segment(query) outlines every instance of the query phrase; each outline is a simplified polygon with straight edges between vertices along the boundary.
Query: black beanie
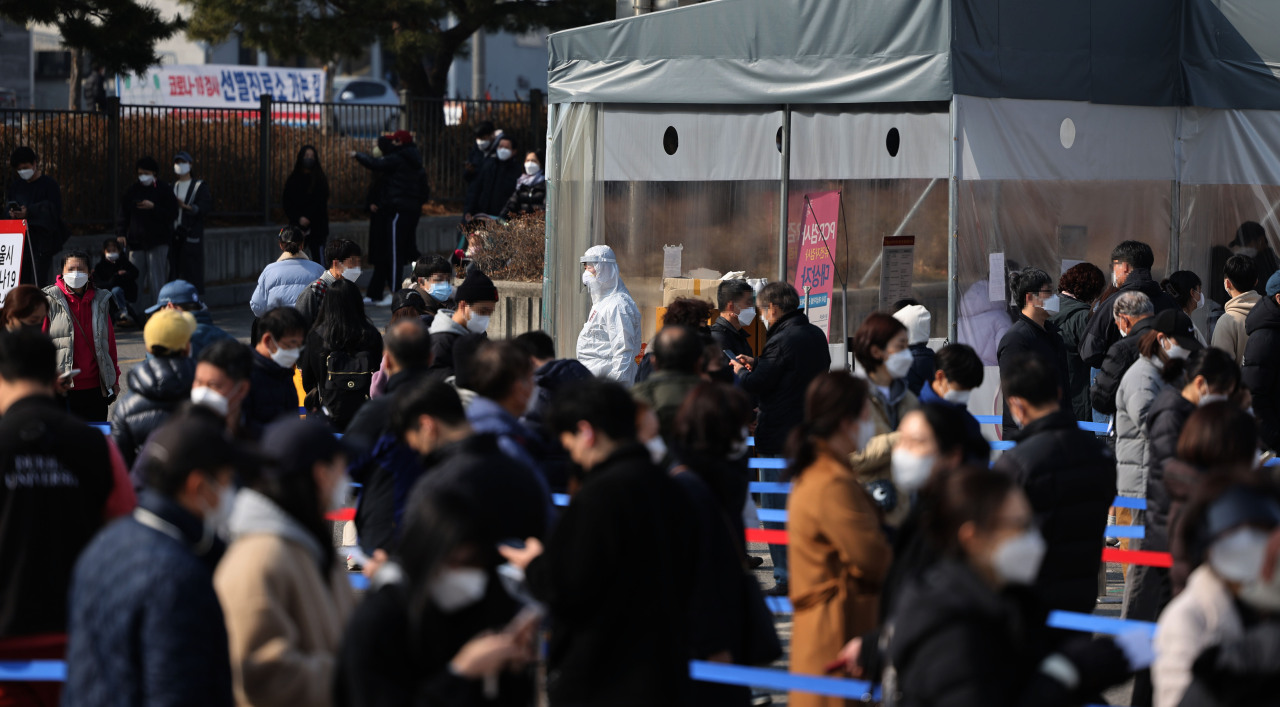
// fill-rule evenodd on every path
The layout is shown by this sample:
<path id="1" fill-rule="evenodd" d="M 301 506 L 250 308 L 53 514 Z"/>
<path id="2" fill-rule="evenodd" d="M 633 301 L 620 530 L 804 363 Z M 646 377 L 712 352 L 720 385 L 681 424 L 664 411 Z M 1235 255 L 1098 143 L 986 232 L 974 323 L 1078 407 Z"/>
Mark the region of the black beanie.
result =
<path id="1" fill-rule="evenodd" d="M 461 286 L 458 287 L 455 298 L 457 301 L 471 303 L 490 301 L 496 302 L 498 298 L 498 293 L 492 280 L 482 272 L 472 269 L 466 276 Z"/>
<path id="2" fill-rule="evenodd" d="M 136 169 L 143 170 L 147 170 L 157 174 L 159 173 L 159 166 L 155 159 L 150 156 L 144 156 L 137 161 L 136 165 Z"/>

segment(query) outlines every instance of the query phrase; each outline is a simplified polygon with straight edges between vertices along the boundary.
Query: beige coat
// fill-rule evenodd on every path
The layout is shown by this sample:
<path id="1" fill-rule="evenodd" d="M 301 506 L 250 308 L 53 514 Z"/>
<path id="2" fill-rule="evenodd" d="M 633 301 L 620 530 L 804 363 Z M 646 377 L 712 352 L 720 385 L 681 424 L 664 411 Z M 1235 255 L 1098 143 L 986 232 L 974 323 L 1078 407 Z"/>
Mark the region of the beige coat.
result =
<path id="1" fill-rule="evenodd" d="M 893 447 L 898 438 L 897 425 L 891 425 L 888 404 L 874 389 L 874 385 L 869 383 L 873 389 L 869 397 L 870 417 L 875 425 L 875 435 L 864 448 L 850 456 L 850 462 L 859 480 L 864 483 L 880 480 L 892 480 L 890 465 Z M 916 395 L 908 390 L 901 392 L 893 406 L 896 418 L 900 421 L 910 412 L 919 409 L 920 405 Z M 885 514 L 885 522 L 892 527 L 898 527 L 905 519 L 910 507 L 908 494 L 899 493 L 896 506 Z"/>
<path id="2" fill-rule="evenodd" d="M 817 460 L 800 474 L 788 499 L 789 569 L 789 592 L 794 611 L 790 666 L 793 673 L 820 675 L 849 640 L 876 627 L 881 589 L 893 552 L 882 530 L 880 512 L 847 463 L 825 450 L 821 450 Z M 793 707 L 842 707 L 855 702 L 792 691 L 788 702 Z"/>
<path id="3" fill-rule="evenodd" d="M 230 523 L 234 540 L 215 572 L 214 584 L 225 615 L 236 704 L 246 707 L 327 707 L 331 704 L 335 657 L 347 619 L 355 608 L 355 599 L 343 565 L 335 555 L 328 578 L 322 577 L 317 560 L 317 550 L 330 553 L 265 496 L 247 489 L 239 493 Z"/>
<path id="4" fill-rule="evenodd" d="M 1195 661 L 1205 649 L 1244 635 L 1243 624 L 1228 588 L 1207 565 L 1201 565 L 1189 575 L 1186 588 L 1165 609 L 1160 616 L 1154 641 L 1156 657 L 1150 669 L 1154 690 L 1153 707 L 1177 707 L 1190 684 L 1192 667 Z"/>
<path id="5" fill-rule="evenodd" d="M 1218 320 L 1212 336 L 1212 346 L 1223 350 L 1234 355 L 1238 365 L 1242 365 L 1247 337 L 1245 322 L 1248 315 L 1256 303 L 1261 299 L 1261 295 L 1255 291 L 1250 290 L 1230 299 L 1225 306 L 1225 314 Z"/>

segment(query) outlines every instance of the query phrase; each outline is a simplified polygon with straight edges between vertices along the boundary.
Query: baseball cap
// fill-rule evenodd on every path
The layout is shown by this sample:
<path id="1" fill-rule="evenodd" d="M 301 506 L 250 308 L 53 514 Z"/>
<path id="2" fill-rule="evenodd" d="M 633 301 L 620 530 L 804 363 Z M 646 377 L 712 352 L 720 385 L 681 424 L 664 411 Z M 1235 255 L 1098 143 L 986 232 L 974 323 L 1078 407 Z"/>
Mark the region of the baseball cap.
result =
<path id="1" fill-rule="evenodd" d="M 157 312 L 148 319 L 144 328 L 144 344 L 150 353 L 175 353 L 184 349 L 190 341 L 191 336 L 197 328 L 197 322 L 191 313 L 185 311 L 165 309 Z M 156 352 L 157 347 L 164 351 Z"/>
<path id="2" fill-rule="evenodd" d="M 1152 326 L 1155 331 L 1171 337 L 1182 347 L 1193 352 L 1203 348 L 1196 338 L 1193 322 L 1183 311 L 1176 309 L 1167 309 L 1155 315 Z"/>
<path id="3" fill-rule="evenodd" d="M 146 309 L 146 314 L 151 314 L 169 304 L 179 305 L 200 304 L 200 309 L 204 309 L 197 290 L 194 285 L 184 280 L 174 280 L 161 287 L 156 305 Z"/>
<path id="4" fill-rule="evenodd" d="M 1275 527 L 1280 520 L 1280 508 L 1274 500 L 1259 492 L 1256 488 L 1240 485 L 1233 485 L 1207 507 L 1205 518 L 1205 529 L 1209 537 L 1216 537 L 1237 527 L 1248 525 L 1269 528 Z"/>
<path id="5" fill-rule="evenodd" d="M 421 314 L 426 314 L 426 302 L 416 290 L 410 289 L 402 289 L 395 292 L 392 297 L 392 301 L 390 311 L 395 312 L 400 309 L 407 307 L 412 307 Z"/>
<path id="6" fill-rule="evenodd" d="M 1280 293 L 1280 271 L 1277 271 L 1277 273 L 1273 274 L 1268 280 L 1266 284 L 1266 294 L 1268 297 L 1272 297 Z"/>
<path id="7" fill-rule="evenodd" d="M 193 163 L 194 161 L 190 154 L 185 151 L 180 151 L 175 154 L 174 158 L 173 158 L 175 162 L 182 161 L 189 163 Z"/>
<path id="8" fill-rule="evenodd" d="M 413 141 L 412 134 L 406 130 L 398 130 L 393 132 L 391 136 L 393 140 L 402 144 L 407 144 Z"/>
<path id="9" fill-rule="evenodd" d="M 309 474 L 317 461 L 332 459 L 340 453 L 352 462 L 359 455 L 357 450 L 342 438 L 335 436 L 333 429 L 323 423 L 314 420 L 294 419 L 287 418 L 270 425 L 263 432 L 261 445 L 268 464 L 263 469 L 263 475 L 285 478 L 300 474 Z"/>

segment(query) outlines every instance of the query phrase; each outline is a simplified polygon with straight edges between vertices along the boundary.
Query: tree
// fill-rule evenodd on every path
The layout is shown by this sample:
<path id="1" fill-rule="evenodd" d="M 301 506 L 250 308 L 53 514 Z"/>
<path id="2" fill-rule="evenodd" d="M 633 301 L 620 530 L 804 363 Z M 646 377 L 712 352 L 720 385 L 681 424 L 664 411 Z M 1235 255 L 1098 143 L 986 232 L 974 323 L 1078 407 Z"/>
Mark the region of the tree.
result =
<path id="1" fill-rule="evenodd" d="M 167 21 L 157 9 L 132 0 L 0 0 L 0 15 L 18 24 L 45 24 L 57 27 L 61 35 L 63 45 L 70 50 L 72 57 L 70 96 L 71 107 L 75 109 L 80 90 L 83 57 L 87 54 L 98 64 L 113 72 L 141 73 L 161 61 L 155 52 L 155 44 L 174 35 L 184 24 L 181 16 Z"/>
<path id="2" fill-rule="evenodd" d="M 611 19 L 616 6 L 612 0 L 383 0 L 375 3 L 364 0 L 183 0 L 194 11 L 188 35 L 211 42 L 223 41 L 240 31 L 245 43 L 281 56 L 306 55 L 328 64 L 338 57 L 357 54 L 376 37 L 383 38 L 396 60 L 396 69 L 405 87 L 413 96 L 442 97 L 446 93 L 448 72 L 455 56 L 465 51 L 467 40 L 478 30 L 525 32 L 538 27 L 557 29 Z"/>

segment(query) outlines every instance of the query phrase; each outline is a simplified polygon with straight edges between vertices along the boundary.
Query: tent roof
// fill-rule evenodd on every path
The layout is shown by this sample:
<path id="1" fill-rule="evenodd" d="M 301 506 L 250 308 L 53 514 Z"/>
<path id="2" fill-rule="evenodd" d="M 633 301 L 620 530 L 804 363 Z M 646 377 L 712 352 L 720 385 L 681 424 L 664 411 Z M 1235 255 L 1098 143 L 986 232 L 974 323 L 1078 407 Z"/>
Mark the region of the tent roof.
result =
<path id="1" fill-rule="evenodd" d="M 944 101 L 957 94 L 996 98 L 1050 99 L 1126 105 L 1280 109 L 1280 2 L 1267 0 L 1082 0 L 718 0 L 556 33 L 550 36 L 549 97 L 552 102 L 779 104 L 833 104 Z"/>

